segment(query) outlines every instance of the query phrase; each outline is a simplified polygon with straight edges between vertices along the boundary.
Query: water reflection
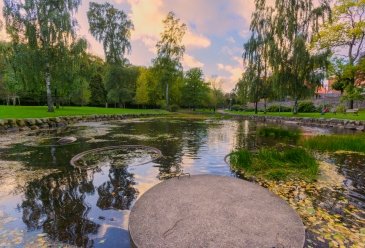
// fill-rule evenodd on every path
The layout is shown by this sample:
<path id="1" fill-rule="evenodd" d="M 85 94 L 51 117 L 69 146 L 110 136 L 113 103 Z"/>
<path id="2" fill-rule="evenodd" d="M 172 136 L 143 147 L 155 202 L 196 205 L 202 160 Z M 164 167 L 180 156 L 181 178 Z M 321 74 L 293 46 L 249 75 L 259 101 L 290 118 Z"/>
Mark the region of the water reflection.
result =
<path id="1" fill-rule="evenodd" d="M 70 173 L 66 174 L 58 174 L 52 175 L 38 181 L 31 182 L 24 194 L 24 200 L 21 205 L 23 216 L 22 218 L 29 231 L 43 228 L 43 232 L 48 234 L 51 239 L 62 241 L 69 244 L 78 246 L 89 247 L 93 245 L 93 241 L 88 238 L 89 234 L 94 234 L 98 231 L 99 225 L 90 220 L 88 215 L 92 206 L 85 203 L 85 199 L 88 194 L 94 194 L 95 192 L 92 186 L 92 180 L 87 173 Z"/>
<path id="2" fill-rule="evenodd" d="M 263 146 L 271 146 L 283 141 L 267 138 L 258 137 L 255 132 L 261 124 L 254 123 L 249 121 L 204 121 L 153 119 L 147 120 L 114 122 L 108 126 L 90 123 L 84 128 L 71 128 L 58 133 L 49 132 L 36 135 L 47 138 L 70 135 L 78 137 L 79 143 L 60 147 L 42 147 L 30 146 L 25 143 L 0 149 L 0 160 L 19 161 L 23 163 L 24 170 L 45 169 L 57 169 L 61 172 L 51 174 L 35 180 L 30 180 L 16 196 L 0 200 L 14 208 L 19 207 L 21 221 L 14 222 L 13 227 L 20 229 L 24 228 L 31 234 L 36 235 L 40 232 L 45 232 L 50 239 L 77 246 L 88 247 L 92 246 L 121 247 L 129 247 L 129 239 L 127 230 L 129 210 L 140 195 L 168 175 L 182 170 L 191 174 L 212 174 L 230 176 L 236 176 L 224 162 L 224 156 L 240 146 L 253 150 Z M 163 157 L 146 165 L 115 167 L 109 164 L 92 169 L 75 169 L 69 165 L 70 159 L 77 154 L 84 151 L 100 147 L 118 145 L 142 145 L 155 147 L 162 151 Z M 363 167 L 355 167 L 360 163 L 365 164 L 363 160 L 355 161 L 352 166 L 346 162 L 346 158 L 340 157 L 336 160 L 347 178 L 351 178 L 353 187 L 361 190 L 356 192 L 364 197 L 364 177 L 357 176 L 358 171 L 364 171 Z"/>

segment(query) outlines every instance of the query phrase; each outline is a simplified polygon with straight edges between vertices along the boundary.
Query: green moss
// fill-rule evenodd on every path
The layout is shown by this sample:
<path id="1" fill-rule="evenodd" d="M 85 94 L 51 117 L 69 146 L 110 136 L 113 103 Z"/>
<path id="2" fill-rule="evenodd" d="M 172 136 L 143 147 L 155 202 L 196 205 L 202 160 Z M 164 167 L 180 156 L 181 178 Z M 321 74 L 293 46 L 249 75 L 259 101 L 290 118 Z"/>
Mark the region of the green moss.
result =
<path id="1" fill-rule="evenodd" d="M 274 148 L 262 148 L 256 153 L 252 153 L 245 149 L 241 149 L 234 152 L 230 155 L 230 164 L 237 169 L 242 169 L 246 175 L 259 177 L 267 179 L 275 180 L 302 179 L 308 181 L 313 181 L 317 176 L 319 167 L 313 155 L 303 148 L 295 147 L 286 147 L 285 149 L 281 150 Z"/>
<path id="2" fill-rule="evenodd" d="M 365 153 L 365 134 L 351 134 L 349 135 L 325 135 L 315 136 L 301 141 L 300 144 L 305 147 L 313 150 L 334 152 L 337 151 L 345 151 L 360 152 Z"/>
<path id="3" fill-rule="evenodd" d="M 259 136 L 264 137 L 282 138 L 293 139 L 297 140 L 300 136 L 300 134 L 301 134 L 299 129 L 294 129 L 292 130 L 284 128 L 276 127 L 260 127 L 257 132 Z"/>

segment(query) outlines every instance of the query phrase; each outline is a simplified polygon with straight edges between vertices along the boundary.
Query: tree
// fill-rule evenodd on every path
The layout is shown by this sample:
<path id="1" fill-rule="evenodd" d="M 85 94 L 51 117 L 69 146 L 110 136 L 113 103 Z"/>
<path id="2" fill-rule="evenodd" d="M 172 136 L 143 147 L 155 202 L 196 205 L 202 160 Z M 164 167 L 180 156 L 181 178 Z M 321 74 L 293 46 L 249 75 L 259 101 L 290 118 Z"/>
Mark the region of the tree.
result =
<path id="1" fill-rule="evenodd" d="M 315 41 L 316 46 L 320 48 L 332 49 L 333 52 L 338 56 L 344 56 L 348 65 L 344 66 L 349 70 L 356 70 L 355 66 L 362 54 L 360 54 L 364 51 L 365 29 L 365 0 L 337 0 L 333 8 L 333 15 L 332 22 L 325 23 L 316 37 Z M 345 88 L 349 88 L 352 92 L 355 85 L 356 77 L 352 77 L 348 83 Z M 350 108 L 353 108 L 353 99 L 350 98 Z M 342 81 L 342 79 L 336 75 L 336 80 Z"/>
<path id="2" fill-rule="evenodd" d="M 213 108 L 214 112 L 215 112 L 219 105 L 223 104 L 224 100 L 224 94 L 222 90 L 222 81 L 217 79 L 218 78 L 214 77 L 210 79 L 208 84 L 209 84 L 210 89 L 209 90 L 209 104 L 208 102 L 209 107 Z"/>
<path id="3" fill-rule="evenodd" d="M 315 90 L 321 83 L 325 75 L 328 63 L 329 50 L 310 50 L 309 48 L 314 36 L 318 31 L 321 24 L 329 18 L 330 8 L 326 2 L 321 2 L 319 7 L 314 8 L 311 0 L 283 0 L 275 2 L 274 16 L 272 20 L 273 34 L 273 39 L 270 45 L 270 64 L 272 68 L 272 78 L 274 87 L 291 96 L 294 101 L 293 113 L 296 114 L 298 110 L 298 100 L 307 96 L 313 95 Z"/>
<path id="4" fill-rule="evenodd" d="M 161 34 L 161 40 L 156 44 L 157 50 L 157 57 L 153 61 L 154 66 L 159 76 L 160 81 L 162 85 L 165 90 L 165 103 L 167 108 L 169 105 L 169 94 L 171 86 L 178 78 L 181 74 L 182 67 L 180 61 L 182 58 L 185 51 L 185 47 L 182 43 L 182 40 L 185 34 L 186 30 L 186 24 L 180 23 L 180 19 L 176 18 L 175 14 L 173 12 L 169 12 L 166 18 L 163 22 L 164 26 L 164 30 Z"/>
<path id="5" fill-rule="evenodd" d="M 107 95 L 110 102 L 114 102 L 115 106 L 124 107 L 127 102 L 132 102 L 135 96 L 136 86 L 137 79 L 139 75 L 139 68 L 134 66 L 123 67 L 116 65 L 110 65 L 107 73 L 106 82 L 106 89 L 108 93 Z"/>
<path id="6" fill-rule="evenodd" d="M 90 56 L 90 61 L 92 69 L 91 70 L 92 74 L 90 78 L 89 83 L 91 94 L 91 105 L 96 106 L 101 106 L 106 104 L 107 100 L 107 92 L 105 88 L 104 80 L 103 79 L 105 72 L 105 64 L 102 59 L 99 58 L 94 56 Z"/>
<path id="7" fill-rule="evenodd" d="M 107 63 L 114 64 L 126 64 L 126 60 L 124 56 L 126 52 L 130 52 L 131 48 L 130 41 L 131 31 L 134 27 L 132 22 L 129 20 L 127 15 L 122 11 L 115 8 L 109 3 L 99 4 L 94 2 L 90 2 L 89 9 L 87 13 L 90 29 L 91 34 L 95 37 L 98 41 L 103 43 L 103 47 Z"/>
<path id="8" fill-rule="evenodd" d="M 139 76 L 137 80 L 136 91 L 136 95 L 135 100 L 137 104 L 145 105 L 149 104 L 150 101 L 148 89 L 148 82 L 150 77 L 149 73 L 150 74 L 149 70 L 145 68 L 141 68 L 141 71 Z"/>
<path id="9" fill-rule="evenodd" d="M 53 108 L 52 89 L 51 85 L 52 79 L 52 72 L 57 65 L 55 57 L 58 53 L 62 52 L 67 45 L 75 39 L 75 27 L 77 23 L 74 15 L 77 9 L 80 4 L 80 0 L 55 0 L 51 1 L 37 0 L 18 1 L 14 0 L 4 0 L 4 14 L 7 31 L 15 45 L 21 43 L 25 44 L 34 51 L 39 59 L 46 88 L 48 111 L 53 112 Z"/>
<path id="10" fill-rule="evenodd" d="M 203 76 L 204 78 L 203 71 L 199 68 L 193 68 L 186 72 L 184 82 L 185 80 L 184 85 L 182 91 L 183 102 L 185 106 L 192 107 L 194 111 L 198 107 L 202 106 L 205 101 L 207 100 L 209 91 L 209 87 L 208 86 L 204 81 Z"/>
<path id="11" fill-rule="evenodd" d="M 244 44 L 244 50 L 243 57 L 246 61 L 248 65 L 247 73 L 245 74 L 247 81 L 246 81 L 251 100 L 255 103 L 255 113 L 258 114 L 258 103 L 261 98 L 267 98 L 268 88 L 270 87 L 268 84 L 268 73 L 270 69 L 269 58 L 270 50 L 273 37 L 273 20 L 272 22 L 273 14 L 273 9 L 266 6 L 266 0 L 255 0 L 255 10 L 252 17 L 250 28 L 252 34 L 248 42 Z"/>

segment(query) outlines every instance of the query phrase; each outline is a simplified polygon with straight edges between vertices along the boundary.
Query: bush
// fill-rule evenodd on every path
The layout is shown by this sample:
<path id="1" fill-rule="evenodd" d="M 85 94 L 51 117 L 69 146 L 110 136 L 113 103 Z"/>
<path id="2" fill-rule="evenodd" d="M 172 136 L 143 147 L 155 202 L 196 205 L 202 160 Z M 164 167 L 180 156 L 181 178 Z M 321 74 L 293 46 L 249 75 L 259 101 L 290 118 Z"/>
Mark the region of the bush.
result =
<path id="1" fill-rule="evenodd" d="M 318 112 L 318 111 L 314 104 L 312 103 L 314 102 L 300 102 L 298 108 L 298 112 L 301 113 L 311 113 Z"/>
<path id="2" fill-rule="evenodd" d="M 233 105 L 231 107 L 232 112 L 233 111 L 243 111 L 246 109 L 242 106 L 237 104 Z"/>
<path id="3" fill-rule="evenodd" d="M 267 108 L 267 112 L 290 112 L 293 110 L 289 107 L 277 105 L 272 105 Z"/>
<path id="4" fill-rule="evenodd" d="M 346 107 L 343 105 L 338 105 L 336 108 L 336 112 L 339 113 L 345 113 L 346 111 Z"/>
<path id="5" fill-rule="evenodd" d="M 180 108 L 178 105 L 174 104 L 169 106 L 169 110 L 167 111 L 173 112 L 177 112 Z"/>

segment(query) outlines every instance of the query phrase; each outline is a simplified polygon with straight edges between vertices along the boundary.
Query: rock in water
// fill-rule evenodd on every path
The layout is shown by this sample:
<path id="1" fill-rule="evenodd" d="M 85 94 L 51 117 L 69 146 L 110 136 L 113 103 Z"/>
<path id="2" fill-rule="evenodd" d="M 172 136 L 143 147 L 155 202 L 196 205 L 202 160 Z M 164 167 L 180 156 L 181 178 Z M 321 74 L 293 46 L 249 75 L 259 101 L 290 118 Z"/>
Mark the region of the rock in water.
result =
<path id="1" fill-rule="evenodd" d="M 73 143 L 74 142 L 77 140 L 75 137 L 65 137 L 61 138 L 56 142 L 62 145 L 65 144 Z"/>

